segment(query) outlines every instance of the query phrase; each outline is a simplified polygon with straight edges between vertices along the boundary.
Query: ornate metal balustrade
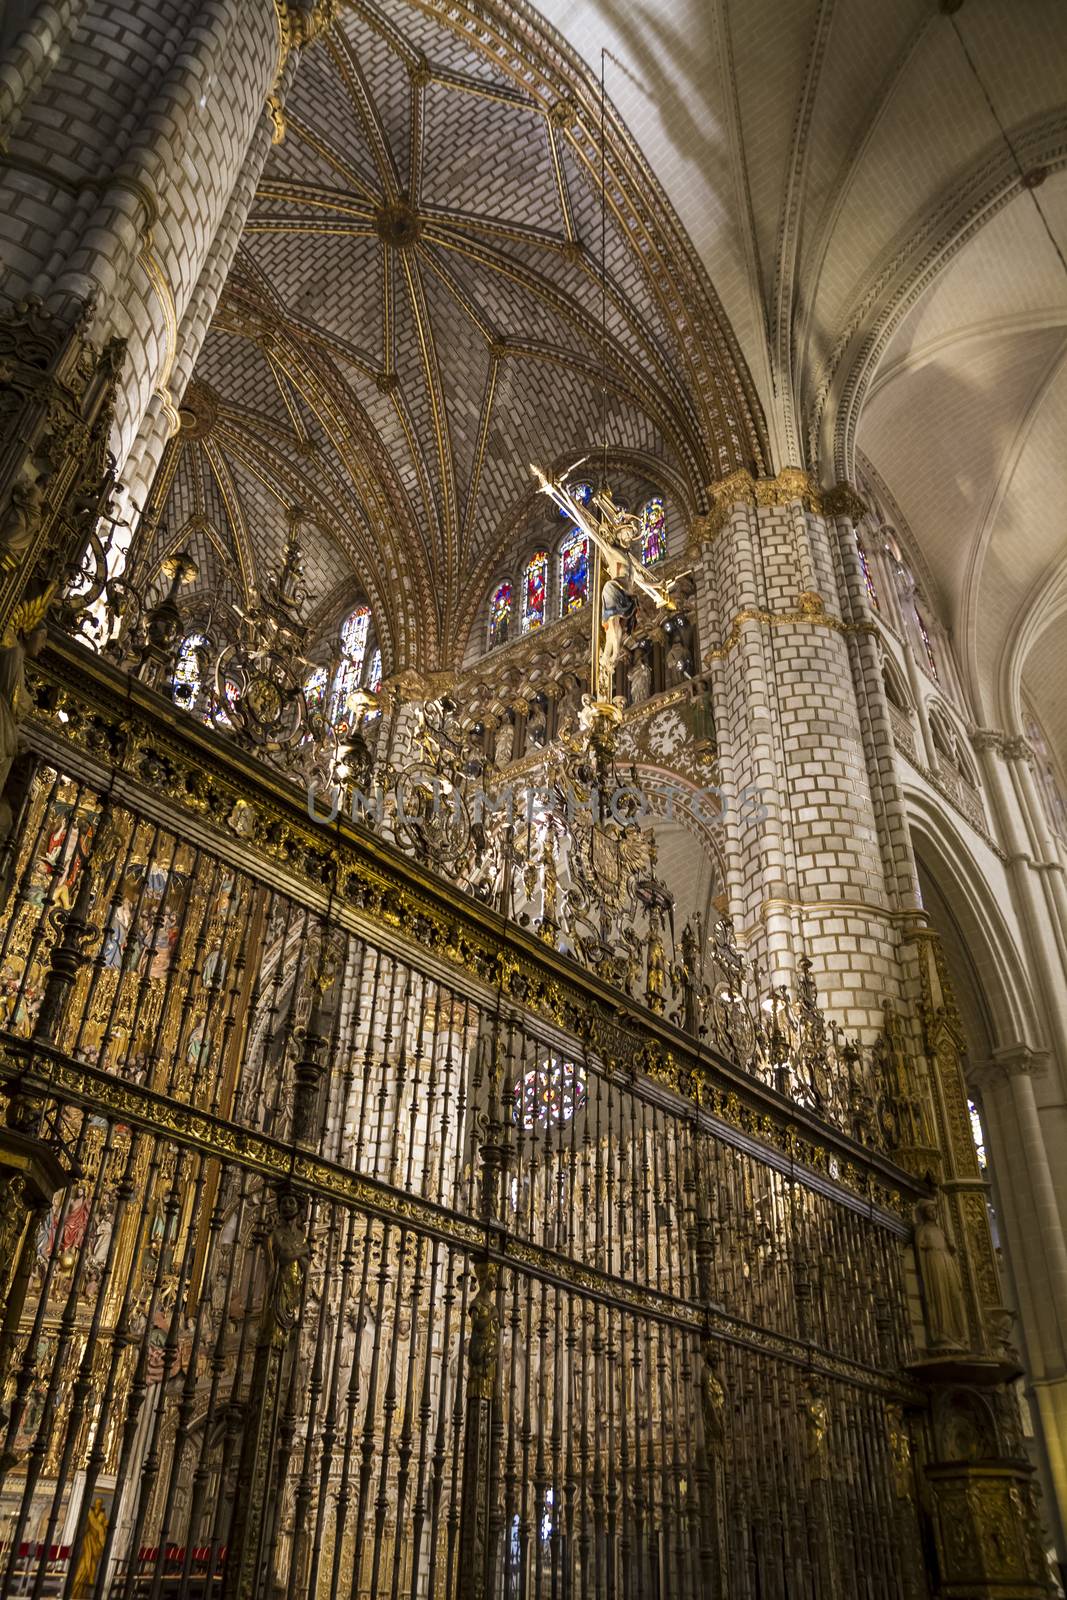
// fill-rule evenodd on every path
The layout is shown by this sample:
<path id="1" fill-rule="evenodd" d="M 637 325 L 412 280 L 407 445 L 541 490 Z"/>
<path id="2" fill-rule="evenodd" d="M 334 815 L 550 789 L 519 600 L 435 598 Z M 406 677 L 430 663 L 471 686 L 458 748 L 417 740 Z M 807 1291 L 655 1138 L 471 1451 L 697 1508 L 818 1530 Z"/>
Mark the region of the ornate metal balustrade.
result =
<path id="1" fill-rule="evenodd" d="M 5 1207 L 3 1273 L 12 1280 L 0 1348 L 5 1377 L 0 1534 L 4 1593 L 77 1596 L 555 1596 L 908 1597 L 925 1593 L 909 1450 L 926 1448 L 910 1379 L 902 1250 L 919 1187 L 898 1168 L 715 1050 L 339 818 L 329 829 L 309 821 L 300 794 L 77 647 L 55 643 L 34 681 L 36 770 L 26 776 L 8 864 L 0 950 L 8 1140 L 53 1165 Z"/>

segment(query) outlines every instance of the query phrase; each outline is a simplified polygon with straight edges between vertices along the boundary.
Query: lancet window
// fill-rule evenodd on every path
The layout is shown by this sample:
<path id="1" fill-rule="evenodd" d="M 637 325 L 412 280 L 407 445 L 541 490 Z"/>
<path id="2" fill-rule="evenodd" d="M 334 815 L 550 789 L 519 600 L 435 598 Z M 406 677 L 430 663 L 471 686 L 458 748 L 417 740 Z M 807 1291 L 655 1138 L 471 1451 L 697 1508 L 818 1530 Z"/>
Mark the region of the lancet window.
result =
<path id="1" fill-rule="evenodd" d="M 645 504 L 642 515 L 642 560 L 645 565 L 651 565 L 665 558 L 667 553 L 667 536 L 665 504 L 661 495 L 654 495 Z"/>
<path id="2" fill-rule="evenodd" d="M 589 576 L 589 540 L 574 526 L 560 547 L 559 565 L 560 579 L 560 615 L 566 616 L 586 603 L 588 598 Z"/>
<path id="3" fill-rule="evenodd" d="M 510 579 L 505 579 L 492 592 L 489 603 L 488 644 L 489 648 L 506 643 L 510 634 L 513 596 L 513 588 Z"/>
<path id="4" fill-rule="evenodd" d="M 547 598 L 548 552 L 540 549 L 526 564 L 523 577 L 521 632 L 527 633 L 543 626 L 546 620 Z"/>
<path id="5" fill-rule="evenodd" d="M 341 657 L 334 680 L 330 701 L 330 719 L 336 725 L 346 718 L 348 697 L 360 684 L 368 645 L 371 617 L 370 607 L 361 605 L 351 612 L 341 626 Z"/>

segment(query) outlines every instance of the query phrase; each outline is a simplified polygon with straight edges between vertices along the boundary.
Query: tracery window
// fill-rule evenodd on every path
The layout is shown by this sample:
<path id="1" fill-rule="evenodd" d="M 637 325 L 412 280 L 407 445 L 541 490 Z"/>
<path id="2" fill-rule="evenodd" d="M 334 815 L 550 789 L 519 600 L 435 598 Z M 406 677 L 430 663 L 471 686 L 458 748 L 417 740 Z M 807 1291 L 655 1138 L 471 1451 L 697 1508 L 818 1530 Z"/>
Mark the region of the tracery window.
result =
<path id="1" fill-rule="evenodd" d="M 208 641 L 202 633 L 193 632 L 186 636 L 180 647 L 172 680 L 174 702 L 187 711 L 195 705 L 200 693 Z"/>
<path id="2" fill-rule="evenodd" d="M 879 603 L 876 589 L 872 574 L 868 556 L 858 531 L 855 536 L 857 549 L 865 586 L 869 602 L 873 610 L 879 610 Z"/>
<path id="3" fill-rule="evenodd" d="M 665 558 L 667 551 L 667 536 L 664 498 L 655 494 L 645 504 L 642 515 L 642 562 L 646 565 L 651 565 Z"/>
<path id="4" fill-rule="evenodd" d="M 523 577 L 521 630 L 524 634 L 545 625 L 546 617 L 547 595 L 548 552 L 540 549 L 526 564 Z"/>
<path id="5" fill-rule="evenodd" d="M 585 1068 L 580 1064 L 550 1056 L 519 1079 L 514 1089 L 515 1120 L 524 1130 L 531 1131 L 537 1126 L 561 1126 L 568 1122 L 585 1103 L 587 1095 L 587 1080 Z"/>
<path id="6" fill-rule="evenodd" d="M 573 527 L 560 548 L 560 615 L 565 616 L 584 605 L 588 597 L 589 571 L 589 558 L 588 539 L 578 528 Z"/>
<path id="7" fill-rule="evenodd" d="M 506 579 L 494 591 L 490 597 L 488 631 L 488 648 L 506 643 L 510 633 L 513 592 L 511 581 Z"/>
<path id="8" fill-rule="evenodd" d="M 342 722 L 346 717 L 348 696 L 359 686 L 367 649 L 371 617 L 370 607 L 361 604 L 351 612 L 342 625 L 340 637 L 341 657 L 334 680 L 330 703 L 330 721 L 335 724 Z"/>
<path id="9" fill-rule="evenodd" d="M 928 669 L 935 681 L 940 681 L 936 657 L 928 628 L 919 607 L 915 604 L 914 613 L 924 648 Z"/>
<path id="10" fill-rule="evenodd" d="M 590 482 L 571 485 L 570 490 L 572 497 L 583 507 L 590 503 L 593 492 L 593 486 Z M 565 520 L 569 520 L 568 512 L 561 506 L 558 510 L 558 515 Z"/>

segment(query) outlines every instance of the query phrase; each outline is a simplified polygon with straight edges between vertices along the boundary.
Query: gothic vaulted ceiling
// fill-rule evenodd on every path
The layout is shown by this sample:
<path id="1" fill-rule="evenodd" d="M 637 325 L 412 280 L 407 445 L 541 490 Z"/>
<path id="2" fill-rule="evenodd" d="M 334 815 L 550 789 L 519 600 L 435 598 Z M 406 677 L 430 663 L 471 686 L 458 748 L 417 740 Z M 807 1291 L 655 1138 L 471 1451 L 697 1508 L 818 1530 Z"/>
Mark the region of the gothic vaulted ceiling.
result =
<path id="1" fill-rule="evenodd" d="M 531 495 L 530 461 L 558 465 L 607 442 L 615 455 L 695 512 L 711 479 L 739 465 L 761 463 L 760 426 L 727 325 L 676 221 L 621 127 L 608 126 L 607 205 L 602 208 L 597 80 L 521 20 L 470 29 L 466 11 L 405 0 L 356 0 L 304 57 L 285 106 L 286 136 L 270 155 L 227 290 L 201 355 L 159 491 L 166 547 L 189 546 L 200 564 L 202 593 L 241 603 L 278 565 L 292 508 L 302 506 L 311 591 L 324 626 L 357 591 L 375 607 L 388 665 L 441 666 L 457 658 L 522 500 Z"/>
<path id="2" fill-rule="evenodd" d="M 304 59 L 288 103 L 288 137 L 272 154 L 224 303 L 202 356 L 190 405 L 214 419 L 181 435 L 167 522 L 172 541 L 185 530 L 237 595 L 277 559 L 290 505 L 304 503 L 315 524 L 313 588 L 324 620 L 360 588 L 381 612 L 387 661 L 433 665 L 456 659 L 536 456 L 562 463 L 606 436 L 646 476 L 652 469 L 689 510 L 699 509 L 706 482 L 737 465 L 810 464 L 828 481 L 873 468 L 900 508 L 942 618 L 954 633 L 977 723 L 1016 725 L 1019 695 L 1030 696 L 1061 754 L 1067 754 L 1067 697 L 1057 693 L 1067 591 L 1067 370 L 1067 173 L 1067 32 L 1061 0 L 643 0 L 544 0 L 539 13 L 519 0 L 349 0 L 331 31 Z M 602 47 L 608 96 L 606 282 L 601 302 L 598 81 Z"/>

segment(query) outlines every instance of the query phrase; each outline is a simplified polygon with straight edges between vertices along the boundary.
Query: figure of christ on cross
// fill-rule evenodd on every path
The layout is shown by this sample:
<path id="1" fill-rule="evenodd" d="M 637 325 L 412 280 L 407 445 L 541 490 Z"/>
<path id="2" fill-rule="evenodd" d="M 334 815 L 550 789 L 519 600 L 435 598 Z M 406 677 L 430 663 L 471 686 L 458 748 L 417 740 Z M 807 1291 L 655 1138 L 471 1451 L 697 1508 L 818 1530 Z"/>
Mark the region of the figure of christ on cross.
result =
<path id="1" fill-rule="evenodd" d="M 636 590 L 645 593 L 662 610 L 675 610 L 669 591 L 677 580 L 656 584 L 630 552 L 634 542 L 640 540 L 642 519 L 616 505 L 608 488 L 595 491 L 586 507 L 567 488 L 567 477 L 583 463 L 579 461 L 557 482 L 550 481 L 538 466 L 530 465 L 543 493 L 579 528 L 599 554 L 605 576 L 600 593 L 600 617 L 605 635 L 596 666 L 597 699 L 605 703 L 611 700 L 615 666 L 638 603 Z M 590 514 L 591 506 L 599 512 L 599 521 Z"/>

